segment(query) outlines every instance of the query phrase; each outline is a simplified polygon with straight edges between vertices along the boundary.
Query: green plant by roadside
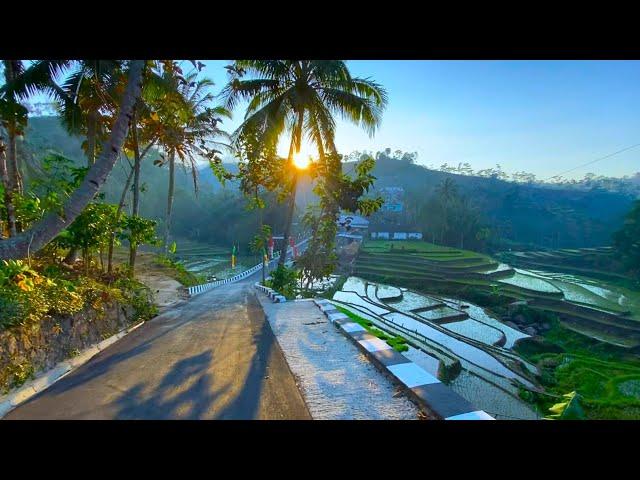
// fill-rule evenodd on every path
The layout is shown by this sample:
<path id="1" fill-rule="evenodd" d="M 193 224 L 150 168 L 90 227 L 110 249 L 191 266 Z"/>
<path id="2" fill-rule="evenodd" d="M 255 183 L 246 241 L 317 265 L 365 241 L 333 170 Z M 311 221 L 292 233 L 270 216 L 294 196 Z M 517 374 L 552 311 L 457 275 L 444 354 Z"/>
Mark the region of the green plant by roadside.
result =
<path id="1" fill-rule="evenodd" d="M 407 341 L 403 336 L 386 333 L 374 326 L 372 322 L 357 315 L 345 308 L 340 306 L 335 306 L 339 311 L 347 315 L 351 319 L 366 329 L 370 333 L 374 335 L 378 338 L 386 342 L 398 352 L 408 351 Z"/>
<path id="2" fill-rule="evenodd" d="M 160 254 L 153 258 L 157 264 L 167 267 L 170 269 L 171 276 L 183 285 L 188 287 L 201 284 L 206 282 L 206 276 L 195 274 L 187 270 L 184 265 L 173 259 L 163 254 Z"/>
<path id="3" fill-rule="evenodd" d="M 5 390 L 1 393 L 5 393 L 13 389 L 21 386 L 29 379 L 33 378 L 34 372 L 34 367 L 29 361 L 24 360 L 22 361 L 16 361 L 10 362 L 8 366 L 1 372 L 0 379 L 0 390 Z"/>
<path id="4" fill-rule="evenodd" d="M 279 266 L 276 270 L 271 273 L 271 279 L 270 284 L 272 288 L 283 295 L 288 299 L 292 299 L 295 298 L 295 290 L 297 285 L 298 275 L 298 271 L 294 268 L 289 268 L 285 266 Z"/>

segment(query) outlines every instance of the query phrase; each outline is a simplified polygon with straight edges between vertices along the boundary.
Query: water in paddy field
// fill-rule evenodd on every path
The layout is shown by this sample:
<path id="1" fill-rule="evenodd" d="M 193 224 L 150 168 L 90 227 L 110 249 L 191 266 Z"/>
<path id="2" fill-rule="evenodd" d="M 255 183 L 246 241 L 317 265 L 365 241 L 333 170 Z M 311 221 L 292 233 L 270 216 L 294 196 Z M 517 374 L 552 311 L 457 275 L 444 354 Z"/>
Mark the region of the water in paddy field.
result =
<path id="1" fill-rule="evenodd" d="M 445 352 L 447 357 L 459 359 L 463 371 L 448 385 L 479 409 L 485 410 L 498 419 L 536 419 L 540 417 L 532 408 L 518 397 L 518 383 L 534 389 L 534 384 L 513 367 L 520 358 L 511 350 L 515 341 L 529 336 L 506 325 L 494 318 L 483 308 L 455 298 L 441 298 L 366 281 L 357 277 L 349 277 L 342 290 L 336 293 L 332 299 L 348 304 L 351 310 L 363 317 L 373 321 L 376 326 L 396 334 L 400 332 L 394 326 L 406 328 L 404 336 L 419 343 L 424 339 L 423 347 L 432 354 L 413 347 L 404 355 L 431 373 L 437 372 L 438 359 L 433 356 L 433 347 Z M 448 315 L 466 312 L 469 318 L 438 325 L 437 319 L 443 312 Z M 529 371 L 535 371 L 535 366 L 524 364 Z M 397 296 L 401 291 L 404 298 L 398 301 Z M 503 348 L 493 346 L 499 343 L 503 344 Z M 408 334 L 415 331 L 416 335 Z"/>
<path id="2" fill-rule="evenodd" d="M 226 279 L 244 271 L 258 264 L 262 260 L 257 256 L 245 256 L 241 255 L 236 258 L 236 264 L 235 268 L 231 268 L 231 259 L 232 247 L 223 247 L 188 241 L 178 241 L 175 257 L 178 261 L 184 265 L 187 270 L 195 274 L 206 276 L 207 281 L 211 281 L 217 279 Z"/>

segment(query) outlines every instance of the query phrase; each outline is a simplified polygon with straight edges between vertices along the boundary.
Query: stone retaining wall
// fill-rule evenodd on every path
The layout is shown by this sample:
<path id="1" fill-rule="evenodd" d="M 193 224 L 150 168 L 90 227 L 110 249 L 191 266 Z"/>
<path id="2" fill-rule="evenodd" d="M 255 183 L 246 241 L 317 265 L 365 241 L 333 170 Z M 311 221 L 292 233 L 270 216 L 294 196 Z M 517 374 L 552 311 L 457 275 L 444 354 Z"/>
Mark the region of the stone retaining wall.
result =
<path id="1" fill-rule="evenodd" d="M 34 326 L 21 326 L 0 332 L 0 396 L 16 386 L 18 376 L 28 376 L 29 372 L 35 373 L 49 370 L 62 361 L 75 355 L 79 352 L 113 335 L 131 324 L 131 312 L 122 308 L 117 304 L 112 304 L 102 311 L 98 311 L 88 308 L 74 315 L 61 317 L 47 317 Z"/>

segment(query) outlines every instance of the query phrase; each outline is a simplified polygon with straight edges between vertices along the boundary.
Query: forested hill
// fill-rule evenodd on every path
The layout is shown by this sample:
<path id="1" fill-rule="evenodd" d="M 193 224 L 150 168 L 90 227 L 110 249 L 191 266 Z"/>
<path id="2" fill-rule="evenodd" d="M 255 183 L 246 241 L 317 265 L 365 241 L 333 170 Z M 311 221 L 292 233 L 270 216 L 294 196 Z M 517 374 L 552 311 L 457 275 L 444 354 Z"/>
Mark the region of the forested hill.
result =
<path id="1" fill-rule="evenodd" d="M 199 168 L 198 174 L 199 192 L 195 194 L 191 171 L 180 167 L 176 168 L 175 197 L 173 210 L 172 231 L 177 238 L 187 238 L 222 245 L 230 245 L 238 241 L 244 250 L 256 232 L 258 213 L 247 210 L 245 201 L 240 195 L 236 186 L 231 181 L 224 189 L 208 167 Z M 18 152 L 25 166 L 27 180 L 43 174 L 37 169 L 43 157 L 50 151 L 62 154 L 75 161 L 77 165 L 86 165 L 86 159 L 81 147 L 83 138 L 69 136 L 55 117 L 30 118 L 24 142 L 18 144 Z M 158 151 L 151 150 L 143 160 L 141 168 L 141 193 L 140 214 L 158 221 L 158 231 L 162 232 L 167 202 L 168 180 L 168 168 L 154 165 L 153 161 L 159 158 Z M 119 159 L 101 191 L 108 202 L 118 203 L 131 168 L 126 160 Z M 265 223 L 281 226 L 284 221 L 284 207 L 271 200 L 263 214 Z M 233 173 L 237 172 L 237 165 L 230 163 L 223 166 Z M 130 192 L 125 204 L 125 210 L 130 209 Z"/>
<path id="2" fill-rule="evenodd" d="M 586 191 L 573 189 L 550 188 L 509 182 L 491 178 L 459 175 L 428 169 L 405 160 L 400 160 L 380 155 L 374 173 L 377 178 L 376 187 L 399 186 L 404 187 L 406 207 L 401 223 L 408 228 L 414 228 L 429 234 L 435 214 L 428 202 L 436 196 L 437 186 L 449 177 L 478 213 L 480 224 L 490 228 L 493 248 L 521 247 L 526 246 L 564 248 L 611 244 L 611 234 L 622 225 L 622 217 L 631 207 L 632 198 L 623 194 L 599 190 Z M 193 191 L 193 183 L 190 173 L 182 169 L 177 169 L 174 226 L 176 236 L 195 236 L 208 241 L 229 243 L 235 238 L 250 238 L 254 233 L 256 213 L 247 212 L 234 187 L 223 189 L 208 167 L 199 169 L 200 194 L 196 196 Z M 69 136 L 55 117 L 30 118 L 25 144 L 19 145 L 19 154 L 24 158 L 28 177 L 37 173 L 38 160 L 49 150 L 55 150 L 84 165 L 84 157 L 81 147 L 82 138 Z M 158 153 L 152 151 L 142 164 L 143 189 L 141 207 L 142 214 L 156 219 L 161 224 L 165 211 L 167 188 L 167 171 L 152 164 Z M 109 201 L 117 203 L 130 168 L 126 163 L 118 163 L 103 190 Z M 266 211 L 265 222 L 281 226 L 282 208 L 274 205 Z M 306 203 L 313 200 L 309 184 L 301 185 L 298 203 L 302 210 Z M 353 170 L 353 162 L 344 164 L 345 173 Z M 230 171 L 235 172 L 237 168 L 234 164 L 224 164 Z M 373 227 L 380 220 L 373 217 Z M 226 227 L 220 229 L 221 221 Z"/>
<path id="3" fill-rule="evenodd" d="M 583 191 L 574 189 L 551 188 L 535 185 L 522 184 L 484 177 L 459 175 L 428 169 L 405 160 L 400 160 L 379 155 L 374 173 L 377 178 L 376 187 L 399 186 L 405 189 L 406 212 L 403 219 L 407 227 L 415 226 L 420 230 L 426 230 L 424 216 L 429 214 L 424 212 L 428 200 L 436 195 L 437 188 L 447 177 L 454 182 L 460 194 L 467 197 L 471 206 L 478 211 L 481 223 L 491 229 L 494 246 L 501 248 L 532 246 L 557 248 L 584 247 L 611 244 L 611 234 L 621 226 L 624 216 L 631 207 L 633 197 L 624 194 L 600 190 Z M 353 169 L 353 163 L 347 163 L 343 169 L 347 172 Z"/>

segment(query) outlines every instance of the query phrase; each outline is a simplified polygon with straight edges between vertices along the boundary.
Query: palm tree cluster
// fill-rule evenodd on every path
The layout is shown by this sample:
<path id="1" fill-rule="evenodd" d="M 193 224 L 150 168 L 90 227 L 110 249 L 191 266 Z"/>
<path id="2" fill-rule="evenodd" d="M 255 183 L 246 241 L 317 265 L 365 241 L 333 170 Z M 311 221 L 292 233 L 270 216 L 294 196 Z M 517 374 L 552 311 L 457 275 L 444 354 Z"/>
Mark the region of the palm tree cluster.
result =
<path id="1" fill-rule="evenodd" d="M 6 239 L 0 241 L 0 258 L 22 258 L 42 248 L 71 223 L 96 196 L 117 160 L 122 157 L 129 161 L 131 170 L 121 196 L 117 211 L 119 216 L 130 190 L 133 194 L 132 208 L 133 216 L 138 216 L 140 199 L 140 165 L 146 154 L 154 147 L 161 152 L 160 167 L 167 163 L 169 172 L 167 211 L 165 222 L 165 240 L 169 239 L 173 196 L 175 159 L 193 172 L 194 185 L 197 189 L 196 157 L 201 156 L 218 165 L 221 161 L 219 154 L 225 144 L 217 140 L 226 136 L 219 126 L 222 118 L 231 116 L 225 108 L 215 105 L 211 89 L 214 83 L 198 76 L 203 64 L 194 61 L 192 71 L 183 74 L 180 61 L 173 60 L 76 60 L 43 60 L 30 63 L 19 60 L 3 60 L 4 82 L 0 90 L 0 176 L 2 180 L 5 234 Z M 80 186 L 68 196 L 61 211 L 51 212 L 44 218 L 24 231 L 16 215 L 16 201 L 24 192 L 21 166 L 16 151 L 16 138 L 23 134 L 28 121 L 28 111 L 22 102 L 39 93 L 44 93 L 53 98 L 62 122 L 69 133 L 84 136 L 83 148 L 87 158 L 86 174 Z M 137 245 L 131 243 L 129 264 L 134 269 Z M 109 271 L 112 263 L 114 233 L 109 250 Z"/>
<path id="2" fill-rule="evenodd" d="M 259 190 L 279 191 L 279 198 L 288 199 L 280 263 L 284 264 L 294 211 L 298 173 L 293 160 L 306 140 L 317 149 L 317 159 L 311 169 L 324 198 L 322 218 L 331 223 L 341 208 L 375 208 L 375 202 L 370 204 L 358 200 L 373 181 L 369 165 L 354 182 L 343 174 L 341 160 L 335 145 L 336 119 L 341 118 L 360 126 L 371 136 L 380 125 L 382 113 L 387 103 L 387 91 L 371 79 L 352 76 L 344 60 L 237 60 L 228 66 L 229 81 L 218 98 L 212 94 L 212 81 L 201 77 L 202 63 L 191 60 L 191 71 L 183 71 L 186 60 L 44 60 L 32 62 L 6 60 L 2 63 L 5 81 L 0 90 L 0 173 L 4 195 L 2 213 L 5 239 L 0 240 L 0 259 L 23 258 L 38 251 L 71 225 L 87 206 L 91 205 L 117 161 L 128 163 L 130 170 L 122 191 L 112 224 L 117 226 L 124 206 L 131 193 L 131 225 L 139 225 L 141 181 L 141 163 L 152 149 L 160 155 L 154 163 L 168 170 L 166 215 L 162 226 L 165 249 L 170 245 L 176 165 L 191 171 L 194 189 L 198 190 L 197 161 L 206 159 L 221 181 L 232 176 L 222 168 L 221 154 L 227 147 L 241 158 L 239 178 L 242 191 L 252 195 L 256 204 L 260 204 Z M 85 173 L 75 190 L 68 192 L 59 208 L 24 226 L 16 212 L 16 202 L 23 194 L 22 168 L 16 150 L 16 138 L 23 134 L 28 121 L 28 112 L 22 102 L 41 92 L 49 95 L 54 101 L 63 125 L 70 134 L 82 136 L 86 162 Z M 221 124 L 241 102 L 246 102 L 246 111 L 240 126 L 230 135 L 222 131 Z M 131 233 L 124 238 L 129 239 L 129 264 L 132 274 L 135 264 L 139 237 Z M 114 226 L 108 250 L 107 269 L 111 271 L 116 231 Z M 283 159 L 276 154 L 278 144 L 287 134 L 288 155 Z"/>

